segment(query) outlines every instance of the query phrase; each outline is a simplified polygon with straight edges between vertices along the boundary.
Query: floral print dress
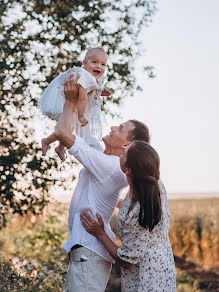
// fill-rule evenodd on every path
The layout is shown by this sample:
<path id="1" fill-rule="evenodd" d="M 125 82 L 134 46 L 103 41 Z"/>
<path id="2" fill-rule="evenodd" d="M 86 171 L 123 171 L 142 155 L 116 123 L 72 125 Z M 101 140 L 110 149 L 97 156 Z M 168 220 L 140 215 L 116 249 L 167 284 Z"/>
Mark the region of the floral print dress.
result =
<path id="1" fill-rule="evenodd" d="M 162 213 L 162 218 L 158 225 L 150 232 L 139 225 L 138 220 L 140 205 L 138 202 L 136 203 L 130 212 L 128 212 L 131 202 L 131 200 L 128 193 L 120 209 L 117 219 L 118 235 L 122 242 L 117 252 L 119 257 L 125 261 L 134 264 L 131 268 L 125 268 L 121 267 L 121 273 L 122 291 L 125 292 L 176 292 L 175 269 L 174 260 L 168 234 L 169 230 L 169 214 L 166 191 L 162 183 L 159 181 L 161 191 Z"/>

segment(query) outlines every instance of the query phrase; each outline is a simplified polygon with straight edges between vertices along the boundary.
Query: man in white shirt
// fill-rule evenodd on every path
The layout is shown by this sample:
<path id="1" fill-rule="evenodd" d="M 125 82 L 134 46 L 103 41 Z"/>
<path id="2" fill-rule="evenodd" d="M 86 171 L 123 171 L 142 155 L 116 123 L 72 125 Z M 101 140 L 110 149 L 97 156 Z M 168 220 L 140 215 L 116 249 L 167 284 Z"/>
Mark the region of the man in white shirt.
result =
<path id="1" fill-rule="evenodd" d="M 112 213 L 117 204 L 120 190 L 127 185 L 126 177 L 120 168 L 120 162 L 119 157 L 122 153 L 122 147 L 134 140 L 143 140 L 149 143 L 149 132 L 147 127 L 143 124 L 135 120 L 131 120 L 121 124 L 120 126 L 111 127 L 111 133 L 103 138 L 105 149 L 101 149 L 101 145 L 97 142 L 90 146 L 85 143 L 82 138 L 71 133 L 71 119 L 73 111 L 77 104 L 78 94 L 78 89 L 73 80 L 70 80 L 65 83 L 65 89 L 66 103 L 64 107 L 64 113 L 60 116 L 55 133 L 59 141 L 68 148 L 68 152 L 76 158 L 84 167 L 80 172 L 78 182 L 69 208 L 68 229 L 70 233 L 68 240 L 63 244 L 63 250 L 69 254 L 69 263 L 67 276 L 64 291 L 79 292 L 90 291 L 101 292 L 105 291 L 113 260 L 101 242 L 87 232 L 83 227 L 80 221 L 80 214 L 83 210 L 87 210 L 94 218 L 97 212 L 102 216 L 106 231 L 110 238 L 114 241 L 114 235 L 110 228 L 109 223 Z"/>

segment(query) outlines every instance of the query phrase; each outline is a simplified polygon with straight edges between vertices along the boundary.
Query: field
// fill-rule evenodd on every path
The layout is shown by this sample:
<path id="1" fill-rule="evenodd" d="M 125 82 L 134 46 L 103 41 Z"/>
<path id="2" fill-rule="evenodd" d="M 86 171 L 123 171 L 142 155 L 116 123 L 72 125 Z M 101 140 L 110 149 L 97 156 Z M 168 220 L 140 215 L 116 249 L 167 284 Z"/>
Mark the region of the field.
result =
<path id="1" fill-rule="evenodd" d="M 21 218 L 17 216 L 9 216 L 7 227 L 0 232 L 0 291 L 61 291 L 64 284 L 68 261 L 66 256 L 61 249 L 62 244 L 68 236 L 67 227 L 67 222 L 68 204 L 57 203 L 49 206 L 41 217 L 31 217 Z M 219 199 L 204 199 L 200 200 L 170 200 L 169 204 L 171 224 L 170 225 L 170 237 L 176 261 L 177 287 L 177 292 L 204 291 L 219 291 L 218 275 L 219 273 Z M 113 269 L 107 289 L 108 292 L 115 292 L 120 291 L 119 267 L 115 264 Z M 112 227 L 115 231 L 116 226 L 115 221 L 117 216 L 113 215 L 111 222 Z"/>
<path id="2" fill-rule="evenodd" d="M 170 227 L 170 238 L 174 254 L 182 257 L 186 257 L 188 260 L 218 269 L 219 267 L 219 199 L 204 199 L 200 200 L 169 200 L 170 220 L 171 218 Z"/>

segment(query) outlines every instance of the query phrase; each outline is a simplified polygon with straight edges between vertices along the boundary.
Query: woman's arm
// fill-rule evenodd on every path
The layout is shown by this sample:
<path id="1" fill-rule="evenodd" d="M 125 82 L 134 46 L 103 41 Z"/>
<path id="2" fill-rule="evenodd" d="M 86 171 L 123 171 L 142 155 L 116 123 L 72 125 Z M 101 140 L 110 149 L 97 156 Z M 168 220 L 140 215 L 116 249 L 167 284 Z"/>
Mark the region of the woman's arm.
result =
<path id="1" fill-rule="evenodd" d="M 117 252 L 118 247 L 117 246 L 109 237 L 106 233 L 104 229 L 104 224 L 102 218 L 99 214 L 96 214 L 98 221 L 94 220 L 87 212 L 83 212 L 80 214 L 80 218 L 83 226 L 86 230 L 86 231 L 94 236 L 103 243 L 103 244 L 113 259 L 115 259 L 119 264 L 125 268 L 129 268 L 130 267 L 134 265 L 122 260 L 118 257 Z"/>

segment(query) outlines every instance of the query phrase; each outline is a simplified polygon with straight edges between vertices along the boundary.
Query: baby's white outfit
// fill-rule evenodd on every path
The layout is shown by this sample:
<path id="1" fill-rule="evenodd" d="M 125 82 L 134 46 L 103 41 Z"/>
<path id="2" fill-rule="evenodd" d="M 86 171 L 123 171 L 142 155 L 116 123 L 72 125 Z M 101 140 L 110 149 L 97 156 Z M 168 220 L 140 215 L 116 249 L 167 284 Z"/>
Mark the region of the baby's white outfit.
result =
<path id="1" fill-rule="evenodd" d="M 87 103 L 84 116 L 88 121 L 88 124 L 82 128 L 78 118 L 77 108 L 75 110 L 72 117 L 72 129 L 73 133 L 78 135 L 85 139 L 85 140 L 89 145 L 94 138 L 100 140 L 102 137 L 102 132 L 105 121 L 104 113 L 101 110 L 101 105 L 102 103 L 100 98 L 103 88 L 103 77 L 97 80 L 94 76 L 82 67 L 78 67 L 74 66 L 74 67 L 65 72 L 60 74 L 55 78 L 52 81 L 43 93 L 40 99 L 38 107 L 41 111 L 43 115 L 45 115 L 54 120 L 58 120 L 59 116 L 63 112 L 63 108 L 66 101 L 64 93 L 64 82 L 72 77 L 76 80 L 78 74 L 80 76 L 77 82 L 80 85 L 86 90 L 87 94 Z"/>

